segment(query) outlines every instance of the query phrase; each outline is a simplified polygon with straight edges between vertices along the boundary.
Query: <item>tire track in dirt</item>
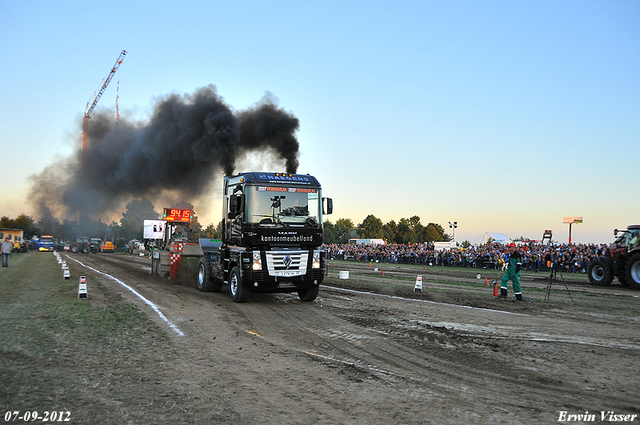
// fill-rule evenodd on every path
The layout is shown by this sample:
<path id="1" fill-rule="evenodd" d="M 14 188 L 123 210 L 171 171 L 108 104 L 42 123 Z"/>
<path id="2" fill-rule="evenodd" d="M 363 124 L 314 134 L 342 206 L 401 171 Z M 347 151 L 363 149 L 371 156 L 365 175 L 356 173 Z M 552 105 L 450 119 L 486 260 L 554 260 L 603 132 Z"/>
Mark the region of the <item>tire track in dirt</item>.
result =
<path id="1" fill-rule="evenodd" d="M 337 422 L 370 423 L 381 418 L 404 418 L 404 423 L 427 411 L 437 412 L 440 422 L 458 423 L 462 418 L 480 417 L 491 422 L 553 422 L 559 410 L 631 409 L 635 404 L 633 393 L 620 391 L 634 381 L 639 348 L 636 328 L 637 318 L 609 316 L 606 312 L 584 313 L 576 309 L 555 309 L 542 302 L 515 303 L 510 300 L 495 300 L 484 290 L 472 295 L 451 292 L 431 293 L 425 287 L 424 298 L 437 301 L 445 295 L 451 304 L 379 295 L 323 286 L 316 302 L 303 304 L 295 294 L 253 294 L 248 304 L 233 304 L 225 287 L 222 293 L 201 293 L 189 286 L 181 286 L 143 271 L 140 259 L 114 255 L 102 264 L 136 280 L 135 287 L 158 304 L 186 333 L 179 345 L 189 359 L 181 367 L 199 375 L 186 378 L 194 388 L 211 387 L 240 404 L 250 403 L 247 412 L 261 417 L 261 410 L 279 414 L 305 410 L 296 404 L 306 405 L 307 418 L 326 423 Z M 527 394 L 522 399 L 511 394 Z M 375 414 L 367 411 L 374 404 Z M 301 391 L 313 396 L 311 401 Z"/>

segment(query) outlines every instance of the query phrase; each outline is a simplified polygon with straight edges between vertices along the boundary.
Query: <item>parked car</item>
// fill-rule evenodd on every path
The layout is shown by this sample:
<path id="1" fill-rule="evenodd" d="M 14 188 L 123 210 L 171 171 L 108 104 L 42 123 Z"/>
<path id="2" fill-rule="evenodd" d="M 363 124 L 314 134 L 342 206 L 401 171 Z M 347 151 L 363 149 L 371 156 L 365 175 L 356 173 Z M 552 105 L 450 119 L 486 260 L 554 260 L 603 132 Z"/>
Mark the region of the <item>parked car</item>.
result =
<path id="1" fill-rule="evenodd" d="M 144 250 L 144 246 L 143 243 L 135 239 L 133 239 L 128 242 L 125 246 L 125 252 L 128 253 L 133 253 L 134 250 L 140 250 L 140 251 Z"/>

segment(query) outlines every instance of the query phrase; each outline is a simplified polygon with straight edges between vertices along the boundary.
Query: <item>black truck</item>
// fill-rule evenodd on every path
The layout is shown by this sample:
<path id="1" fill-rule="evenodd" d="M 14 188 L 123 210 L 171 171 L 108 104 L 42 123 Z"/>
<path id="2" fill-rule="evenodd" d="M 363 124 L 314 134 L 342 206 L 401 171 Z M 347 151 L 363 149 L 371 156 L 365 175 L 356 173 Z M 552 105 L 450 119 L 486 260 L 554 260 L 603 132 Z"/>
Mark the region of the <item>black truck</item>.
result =
<path id="1" fill-rule="evenodd" d="M 322 187 L 316 178 L 310 175 L 281 173 L 250 172 L 224 178 L 223 193 L 223 235 L 221 240 L 199 239 L 203 254 L 199 262 L 197 286 L 199 290 L 219 292 L 224 284 L 229 284 L 232 300 L 239 303 L 247 301 L 251 292 L 297 292 L 302 301 L 311 302 L 317 297 L 320 285 L 327 271 L 325 253 L 322 248 L 323 238 L 323 215 L 332 213 L 332 198 L 322 198 Z"/>

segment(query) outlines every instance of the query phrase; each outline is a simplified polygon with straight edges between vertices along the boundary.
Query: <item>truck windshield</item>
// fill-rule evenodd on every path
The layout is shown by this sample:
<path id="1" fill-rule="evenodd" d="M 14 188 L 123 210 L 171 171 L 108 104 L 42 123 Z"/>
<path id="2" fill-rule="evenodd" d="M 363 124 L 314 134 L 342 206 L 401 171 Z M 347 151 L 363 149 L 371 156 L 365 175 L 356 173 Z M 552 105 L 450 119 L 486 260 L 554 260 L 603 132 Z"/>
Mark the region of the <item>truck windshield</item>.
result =
<path id="1" fill-rule="evenodd" d="M 264 186 L 247 186 L 246 191 L 246 221 L 266 225 L 280 224 L 285 225 L 315 225 L 321 223 L 321 215 L 320 190 L 316 188 L 292 188 Z"/>

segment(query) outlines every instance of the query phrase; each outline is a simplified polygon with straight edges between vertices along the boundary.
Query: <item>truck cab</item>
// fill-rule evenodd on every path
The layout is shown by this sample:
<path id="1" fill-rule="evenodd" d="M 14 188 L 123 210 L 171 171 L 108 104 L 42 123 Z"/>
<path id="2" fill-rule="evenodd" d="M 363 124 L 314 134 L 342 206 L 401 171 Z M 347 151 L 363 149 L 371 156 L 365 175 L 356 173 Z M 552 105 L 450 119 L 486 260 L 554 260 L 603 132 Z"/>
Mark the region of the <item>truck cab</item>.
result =
<path id="1" fill-rule="evenodd" d="M 322 197 L 322 188 L 316 178 L 310 175 L 279 173 L 266 173 L 253 172 L 225 177 L 223 189 L 223 236 L 219 244 L 201 243 L 204 254 L 200 267 L 198 287 L 202 290 L 219 290 L 220 283 L 229 284 L 233 301 L 246 302 L 251 291 L 264 292 L 298 292 L 302 301 L 314 301 L 326 271 L 324 252 L 321 248 L 323 239 L 323 215 L 332 213 L 332 199 Z M 211 280 L 218 283 L 207 284 Z"/>

